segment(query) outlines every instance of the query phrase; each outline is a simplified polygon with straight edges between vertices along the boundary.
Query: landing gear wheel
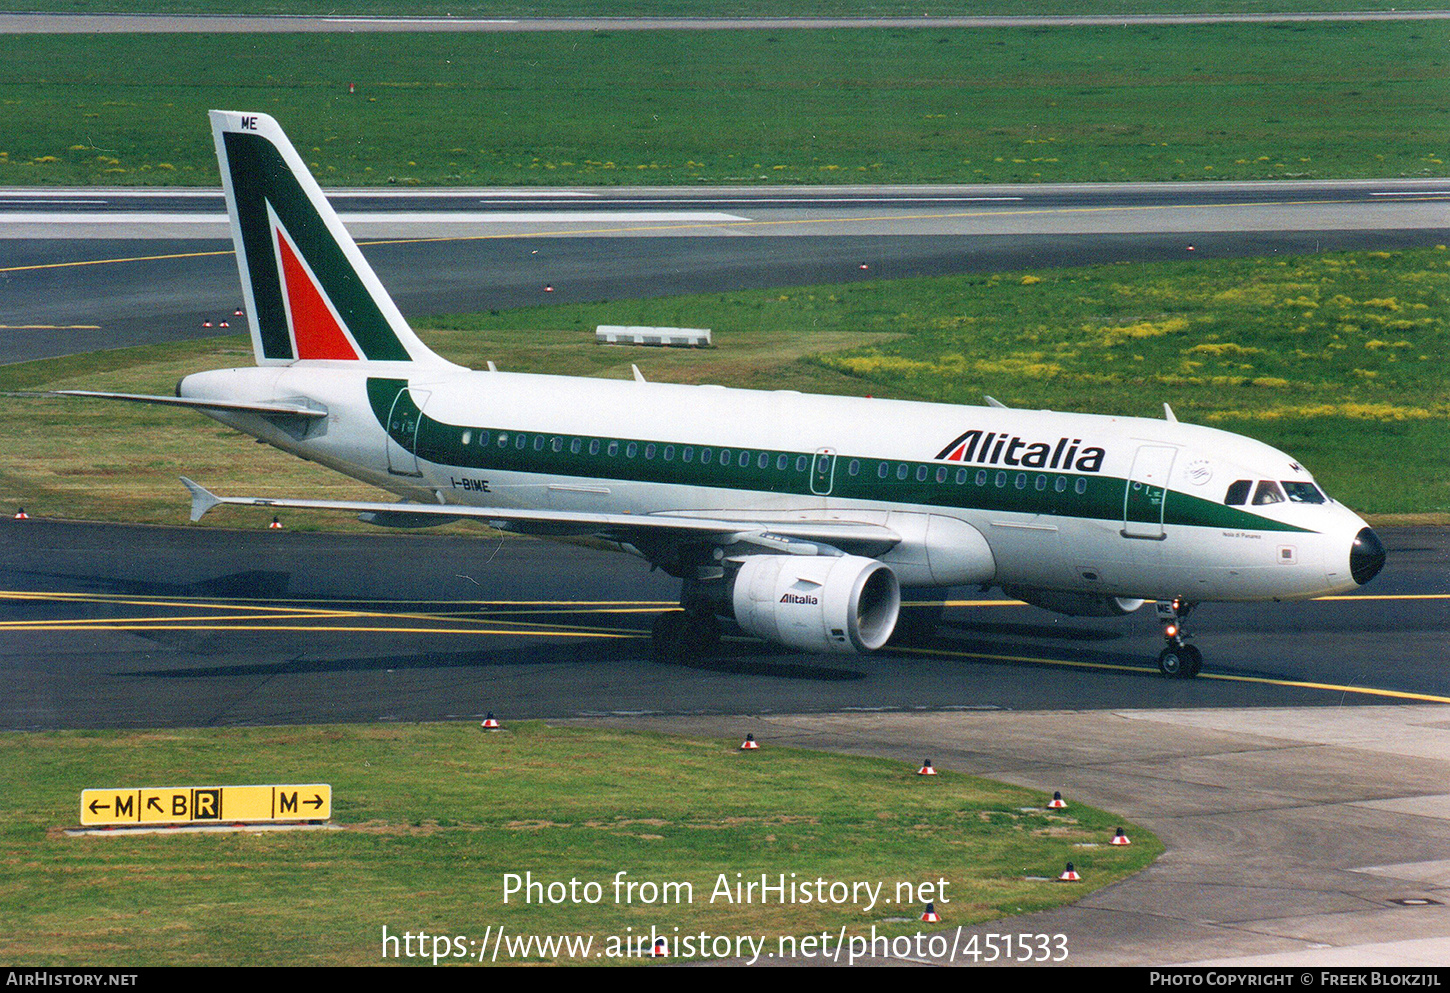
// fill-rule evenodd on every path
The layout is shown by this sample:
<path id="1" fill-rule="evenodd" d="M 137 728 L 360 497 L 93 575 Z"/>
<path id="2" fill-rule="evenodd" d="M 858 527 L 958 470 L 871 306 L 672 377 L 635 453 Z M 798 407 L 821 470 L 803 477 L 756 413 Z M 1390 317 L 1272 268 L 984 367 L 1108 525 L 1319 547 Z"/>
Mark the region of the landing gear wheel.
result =
<path id="1" fill-rule="evenodd" d="M 944 615 L 945 603 L 929 601 L 922 603 L 903 603 L 898 615 L 896 625 L 887 644 L 894 645 L 921 645 L 929 643 L 933 640 Z M 940 595 L 940 591 L 933 590 L 922 593 L 928 597 Z M 903 601 L 915 591 L 902 590 Z"/>
<path id="2" fill-rule="evenodd" d="M 682 656 L 686 624 L 684 611 L 668 611 L 658 616 L 652 624 L 652 650 L 655 657 L 661 660 L 672 660 Z"/>
<path id="3" fill-rule="evenodd" d="M 1171 678 L 1192 678 L 1198 675 L 1202 665 L 1202 654 L 1194 645 L 1170 645 L 1159 656 L 1158 665 L 1164 676 Z"/>
<path id="4" fill-rule="evenodd" d="M 652 649 L 656 658 L 665 661 L 695 658 L 710 654 L 718 646 L 720 638 L 720 623 L 713 615 L 676 610 L 663 613 L 657 617 L 652 627 Z"/>

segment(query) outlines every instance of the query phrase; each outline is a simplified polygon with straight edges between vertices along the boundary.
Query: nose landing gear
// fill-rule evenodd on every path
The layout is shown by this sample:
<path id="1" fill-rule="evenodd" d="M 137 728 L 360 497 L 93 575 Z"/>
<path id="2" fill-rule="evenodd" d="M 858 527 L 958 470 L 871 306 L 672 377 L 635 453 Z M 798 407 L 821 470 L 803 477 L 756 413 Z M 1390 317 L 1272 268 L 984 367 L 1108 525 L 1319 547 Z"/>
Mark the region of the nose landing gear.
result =
<path id="1" fill-rule="evenodd" d="M 1164 676 L 1171 678 L 1193 678 L 1199 674 L 1202 664 L 1202 653 L 1194 646 L 1187 644 L 1187 639 L 1191 637 L 1184 628 L 1183 621 L 1196 605 L 1180 598 L 1169 601 L 1158 601 L 1156 605 L 1158 616 L 1163 621 L 1166 646 L 1158 658 L 1158 665 Z"/>

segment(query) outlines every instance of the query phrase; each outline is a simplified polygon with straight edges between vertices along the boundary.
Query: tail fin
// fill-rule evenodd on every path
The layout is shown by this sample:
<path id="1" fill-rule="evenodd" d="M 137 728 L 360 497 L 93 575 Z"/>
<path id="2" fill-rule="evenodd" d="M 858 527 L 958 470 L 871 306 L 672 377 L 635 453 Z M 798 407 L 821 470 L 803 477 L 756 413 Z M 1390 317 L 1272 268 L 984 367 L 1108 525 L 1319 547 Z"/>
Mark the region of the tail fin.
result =
<path id="1" fill-rule="evenodd" d="M 418 362 L 444 363 L 414 335 L 277 122 L 265 114 L 212 110 L 210 115 L 257 365 L 281 365 L 310 360 Z"/>

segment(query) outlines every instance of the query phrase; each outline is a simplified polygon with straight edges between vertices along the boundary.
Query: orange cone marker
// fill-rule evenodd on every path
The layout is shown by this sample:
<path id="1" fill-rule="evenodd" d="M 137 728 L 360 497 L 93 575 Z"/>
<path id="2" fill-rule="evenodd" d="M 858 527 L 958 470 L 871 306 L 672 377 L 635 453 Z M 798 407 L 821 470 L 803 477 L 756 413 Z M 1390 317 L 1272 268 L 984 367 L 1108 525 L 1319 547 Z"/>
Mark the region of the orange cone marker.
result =
<path id="1" fill-rule="evenodd" d="M 1048 809 L 1065 809 L 1067 805 L 1060 792 L 1054 792 L 1053 798 L 1048 805 Z"/>
<path id="2" fill-rule="evenodd" d="M 274 516 L 269 526 L 269 529 L 275 529 L 279 530 L 284 528 L 278 517 Z"/>
<path id="3" fill-rule="evenodd" d="M 652 948 L 651 956 L 657 958 L 667 957 L 666 940 L 662 937 L 656 939 Z"/>
<path id="4" fill-rule="evenodd" d="M 745 739 L 740 746 L 740 750 L 756 750 L 760 747 L 751 733 L 748 733 Z"/>
<path id="5" fill-rule="evenodd" d="M 14 520 L 28 520 L 29 516 L 23 507 L 18 507 L 18 509 L 14 516 Z"/>
<path id="6" fill-rule="evenodd" d="M 1116 832 L 1110 843 L 1111 845 L 1120 846 L 1125 846 L 1131 844 L 1130 840 L 1123 829 L 1119 827 Z"/>
<path id="7" fill-rule="evenodd" d="M 939 922 L 940 918 L 934 908 L 934 903 L 928 902 L 920 919 L 924 922 L 935 923 Z"/>
<path id="8" fill-rule="evenodd" d="M 930 759 L 925 759 L 922 766 L 919 770 L 918 775 L 925 776 L 933 776 L 937 774 Z"/>
<path id="9" fill-rule="evenodd" d="M 1080 875 L 1075 871 L 1073 863 L 1068 862 L 1064 871 L 1059 877 L 1059 881 L 1065 881 L 1069 882 L 1080 881 Z"/>
<path id="10" fill-rule="evenodd" d="M 489 730 L 497 730 L 501 727 L 500 723 L 495 717 L 493 712 L 489 711 L 481 725 L 482 728 Z"/>

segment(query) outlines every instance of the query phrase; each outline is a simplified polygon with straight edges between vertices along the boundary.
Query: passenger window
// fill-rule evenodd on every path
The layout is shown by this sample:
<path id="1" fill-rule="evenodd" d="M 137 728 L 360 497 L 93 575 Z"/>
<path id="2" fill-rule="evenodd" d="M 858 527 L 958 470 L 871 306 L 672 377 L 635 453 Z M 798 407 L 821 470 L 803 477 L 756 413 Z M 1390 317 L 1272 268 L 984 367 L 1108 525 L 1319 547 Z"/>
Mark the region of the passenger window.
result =
<path id="1" fill-rule="evenodd" d="M 674 445 L 667 445 L 663 447 L 662 456 L 665 462 L 672 461 L 674 456 Z"/>
<path id="2" fill-rule="evenodd" d="M 1231 484 L 1227 492 L 1224 503 L 1229 506 L 1240 506 L 1246 503 L 1252 484 L 1251 480 L 1238 480 Z"/>
<path id="3" fill-rule="evenodd" d="M 1087 482 L 1085 477 L 1081 477 L 1076 480 L 1074 487 L 1075 493 L 1081 495 L 1086 493 L 1087 487 Z"/>
<path id="4" fill-rule="evenodd" d="M 646 460 L 652 460 L 655 456 L 656 446 L 652 443 L 645 445 L 644 456 Z"/>
<path id="5" fill-rule="evenodd" d="M 627 443 L 626 452 L 626 458 L 633 459 L 636 455 L 638 448 L 637 443 L 633 442 Z"/>
<path id="6" fill-rule="evenodd" d="M 909 473 L 909 467 L 904 463 L 898 465 L 897 472 L 896 473 L 898 480 L 905 480 Z"/>
<path id="7" fill-rule="evenodd" d="M 571 439 L 570 448 L 570 453 L 576 455 L 580 453 L 582 445 L 582 441 L 578 438 Z"/>
<path id="8" fill-rule="evenodd" d="M 858 475 L 860 468 L 860 462 L 856 459 L 852 459 L 848 465 L 848 473 L 850 476 L 854 476 Z"/>
<path id="9" fill-rule="evenodd" d="M 606 453 L 608 457 L 613 458 L 617 456 L 619 451 L 619 443 L 616 441 L 610 441 L 607 448 Z"/>
<path id="10" fill-rule="evenodd" d="M 918 467 L 916 474 L 916 481 L 921 482 L 926 480 L 930 469 L 926 465 L 922 465 Z"/>
<path id="11" fill-rule="evenodd" d="M 878 477 L 883 479 L 887 478 L 889 471 L 889 463 L 883 462 L 878 465 Z"/>
<path id="12" fill-rule="evenodd" d="M 1277 483 L 1270 481 L 1261 481 L 1258 485 L 1253 500 L 1253 505 L 1260 506 L 1284 502 L 1285 498 Z"/>
<path id="13" fill-rule="evenodd" d="M 948 469 L 945 467 L 939 467 L 936 474 L 936 483 L 943 483 L 946 481 L 948 474 Z"/>
<path id="14" fill-rule="evenodd" d="M 588 452 L 591 456 L 598 455 L 602 443 L 597 439 L 592 439 L 589 444 Z"/>
<path id="15" fill-rule="evenodd" d="M 783 472 L 788 469 L 789 461 L 789 455 L 782 454 L 777 457 L 776 464 L 776 471 Z"/>

